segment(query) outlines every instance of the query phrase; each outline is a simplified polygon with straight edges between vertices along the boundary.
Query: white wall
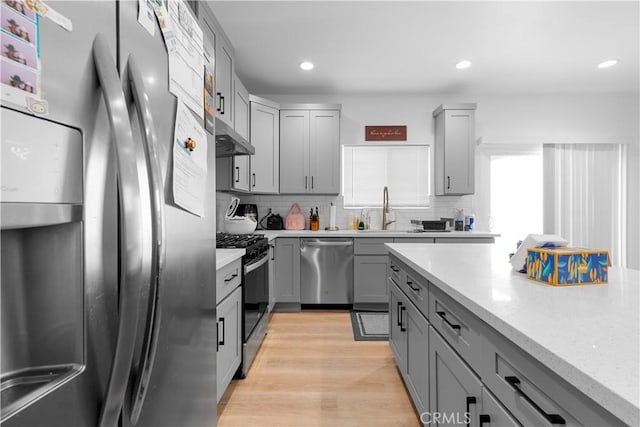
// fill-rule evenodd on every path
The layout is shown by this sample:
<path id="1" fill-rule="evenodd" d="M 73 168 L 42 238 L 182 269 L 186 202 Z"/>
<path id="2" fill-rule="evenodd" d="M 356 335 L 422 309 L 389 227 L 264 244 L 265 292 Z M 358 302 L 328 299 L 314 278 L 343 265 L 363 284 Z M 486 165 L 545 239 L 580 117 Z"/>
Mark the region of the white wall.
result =
<path id="1" fill-rule="evenodd" d="M 590 142 L 617 141 L 630 143 L 628 202 L 628 252 L 629 266 L 640 269 L 640 230 L 638 225 L 640 214 L 640 191 L 639 122 L 640 112 L 638 95 L 523 95 L 505 96 L 477 95 L 471 96 L 424 94 L 373 95 L 350 94 L 336 95 L 286 95 L 259 95 L 281 103 L 334 103 L 342 105 L 341 128 L 341 140 L 343 144 L 364 144 L 364 125 L 407 125 L 407 142 L 433 143 L 432 111 L 441 103 L 454 102 L 474 102 L 478 104 L 476 115 L 476 136 L 488 142 L 495 141 L 503 143 L 556 142 Z M 486 183 L 478 182 L 475 196 L 432 196 L 430 209 L 426 211 L 398 212 L 398 228 L 409 228 L 409 218 L 428 219 L 452 215 L 456 206 L 478 214 L 479 228 L 486 229 L 488 225 L 481 212 L 485 208 L 487 193 Z M 260 216 L 269 207 L 284 215 L 293 201 L 297 201 L 306 209 L 318 205 L 322 217 L 328 217 L 328 206 L 331 201 L 341 209 L 341 197 L 321 196 L 241 196 L 242 201 L 258 203 Z M 338 225 L 345 227 L 349 211 L 342 211 L 338 216 Z"/>

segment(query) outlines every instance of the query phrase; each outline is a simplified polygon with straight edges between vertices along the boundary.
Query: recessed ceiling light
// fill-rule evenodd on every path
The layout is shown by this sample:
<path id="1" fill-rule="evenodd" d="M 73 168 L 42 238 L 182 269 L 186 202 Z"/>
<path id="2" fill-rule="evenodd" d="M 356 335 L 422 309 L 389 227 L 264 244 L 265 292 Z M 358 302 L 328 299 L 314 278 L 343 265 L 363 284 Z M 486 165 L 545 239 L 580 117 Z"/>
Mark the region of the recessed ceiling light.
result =
<path id="1" fill-rule="evenodd" d="M 472 63 L 470 62 L 472 61 L 464 60 L 457 63 L 456 66 L 457 69 L 465 69 L 470 67 Z"/>
<path id="2" fill-rule="evenodd" d="M 303 70 L 308 71 L 313 69 L 314 68 L 314 64 L 308 61 L 303 61 L 305 62 L 300 63 L 300 68 Z"/>
<path id="3" fill-rule="evenodd" d="M 598 64 L 598 68 L 608 68 L 613 66 L 617 64 L 618 61 L 614 59 L 610 60 L 608 60 L 600 63 Z"/>

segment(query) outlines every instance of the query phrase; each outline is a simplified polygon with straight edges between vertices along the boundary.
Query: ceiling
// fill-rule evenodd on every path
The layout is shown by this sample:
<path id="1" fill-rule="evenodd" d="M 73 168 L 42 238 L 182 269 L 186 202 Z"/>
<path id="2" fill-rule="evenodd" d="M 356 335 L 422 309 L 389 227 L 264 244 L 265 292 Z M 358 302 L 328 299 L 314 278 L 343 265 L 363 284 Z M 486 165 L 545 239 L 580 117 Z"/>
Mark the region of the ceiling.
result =
<path id="1" fill-rule="evenodd" d="M 617 2 L 570 1 L 508 2 L 458 1 L 375 1 L 210 1 L 211 7 L 235 49 L 237 73 L 250 92 L 258 94 L 389 93 L 481 93 L 490 94 L 573 93 L 639 93 L 640 1 Z M 607 69 L 598 69 L 596 64 L 611 58 L 618 59 L 618 65 Z M 304 59 L 315 63 L 315 70 L 304 72 L 297 67 Z M 472 67 L 458 71 L 454 65 L 463 58 L 472 61 Z"/>

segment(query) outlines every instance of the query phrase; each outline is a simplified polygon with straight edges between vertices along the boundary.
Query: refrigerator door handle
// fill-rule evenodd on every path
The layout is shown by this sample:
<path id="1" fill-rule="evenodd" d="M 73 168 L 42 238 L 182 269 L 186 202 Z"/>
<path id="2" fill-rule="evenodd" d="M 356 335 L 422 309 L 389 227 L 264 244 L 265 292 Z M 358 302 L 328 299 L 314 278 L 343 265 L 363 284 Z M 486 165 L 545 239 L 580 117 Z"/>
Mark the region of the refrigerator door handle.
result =
<path id="1" fill-rule="evenodd" d="M 144 85 L 141 72 L 133 55 L 129 55 L 128 62 L 128 79 L 141 129 L 150 191 L 151 208 L 151 235 L 152 245 L 150 286 L 147 307 L 147 316 L 140 362 L 134 385 L 131 406 L 131 422 L 134 426 L 139 419 L 146 395 L 155 359 L 159 335 L 159 327 L 161 316 L 161 307 L 159 303 L 162 294 L 161 279 L 166 257 L 164 241 L 165 241 L 164 195 L 159 158 L 156 149 L 157 140 L 148 97 Z"/>
<path id="2" fill-rule="evenodd" d="M 127 387 L 135 345 L 142 272 L 142 208 L 133 135 L 115 61 L 109 51 L 109 46 L 104 35 L 97 34 L 93 43 L 93 55 L 95 66 L 102 91 L 112 134 L 112 142 L 117 164 L 120 213 L 121 219 L 119 297 L 119 319 L 117 339 L 106 392 L 100 416 L 99 427 L 111 427 L 117 425 Z"/>

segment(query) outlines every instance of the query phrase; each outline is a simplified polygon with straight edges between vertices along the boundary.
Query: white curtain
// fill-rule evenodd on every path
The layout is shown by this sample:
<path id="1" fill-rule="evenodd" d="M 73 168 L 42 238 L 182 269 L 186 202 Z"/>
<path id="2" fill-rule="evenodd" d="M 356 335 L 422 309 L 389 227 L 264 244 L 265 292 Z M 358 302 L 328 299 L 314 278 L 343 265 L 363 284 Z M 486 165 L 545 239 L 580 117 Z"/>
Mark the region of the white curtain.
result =
<path id="1" fill-rule="evenodd" d="M 613 265 L 626 266 L 626 177 L 627 151 L 625 145 L 615 144 L 550 144 L 543 147 L 544 189 L 544 233 L 560 235 L 568 240 L 572 246 L 579 247 L 608 250 Z"/>

